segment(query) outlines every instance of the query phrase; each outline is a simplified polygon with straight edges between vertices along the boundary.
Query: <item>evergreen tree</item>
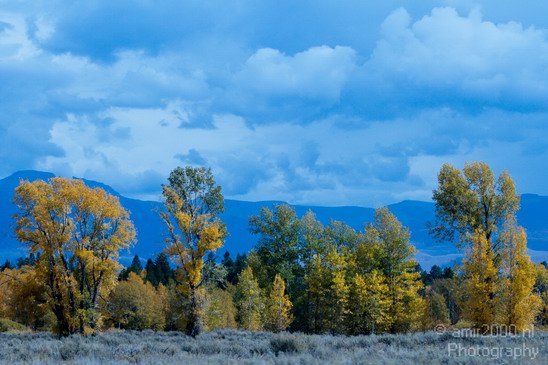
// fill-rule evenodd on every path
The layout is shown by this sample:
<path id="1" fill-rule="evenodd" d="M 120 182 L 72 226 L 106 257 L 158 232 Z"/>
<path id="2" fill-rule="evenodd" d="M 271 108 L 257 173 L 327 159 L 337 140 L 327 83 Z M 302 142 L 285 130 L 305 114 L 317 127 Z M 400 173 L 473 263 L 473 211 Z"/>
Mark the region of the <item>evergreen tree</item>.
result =
<path id="1" fill-rule="evenodd" d="M 144 269 L 146 273 L 145 277 L 145 281 L 147 281 L 151 283 L 154 287 L 157 287 L 159 283 L 160 282 L 157 274 L 157 270 L 156 265 L 153 260 L 149 258 L 146 264 Z"/>
<path id="2" fill-rule="evenodd" d="M 170 283 L 169 282 L 173 277 L 173 271 L 170 266 L 169 259 L 168 255 L 162 252 L 155 258 L 154 265 L 158 282 L 166 286 Z"/>
<path id="3" fill-rule="evenodd" d="M 127 280 L 128 277 L 130 272 L 132 272 L 139 276 L 143 270 L 140 260 L 138 256 L 139 255 L 135 255 L 130 266 L 126 268 L 121 271 L 118 277 L 119 280 Z"/>
<path id="4" fill-rule="evenodd" d="M 9 260 L 6 259 L 6 260 L 2 266 L 0 266 L 0 271 L 3 271 L 7 269 L 13 269 L 13 267 Z"/>

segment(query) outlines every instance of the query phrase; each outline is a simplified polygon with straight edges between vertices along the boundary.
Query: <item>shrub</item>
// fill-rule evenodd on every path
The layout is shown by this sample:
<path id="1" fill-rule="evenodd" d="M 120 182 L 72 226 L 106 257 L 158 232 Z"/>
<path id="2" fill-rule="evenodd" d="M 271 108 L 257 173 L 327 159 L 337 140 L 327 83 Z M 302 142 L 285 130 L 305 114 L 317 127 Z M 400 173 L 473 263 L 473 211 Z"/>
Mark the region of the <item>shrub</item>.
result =
<path id="1" fill-rule="evenodd" d="M 27 327 L 19 323 L 12 321 L 8 319 L 1 319 L 0 317 L 0 332 L 4 332 L 23 331 L 28 331 Z"/>
<path id="2" fill-rule="evenodd" d="M 279 334 L 281 335 L 276 335 L 271 338 L 270 344 L 273 351 L 277 356 L 280 353 L 297 353 L 301 352 L 305 349 L 305 345 L 302 339 L 294 335 L 286 334 Z"/>

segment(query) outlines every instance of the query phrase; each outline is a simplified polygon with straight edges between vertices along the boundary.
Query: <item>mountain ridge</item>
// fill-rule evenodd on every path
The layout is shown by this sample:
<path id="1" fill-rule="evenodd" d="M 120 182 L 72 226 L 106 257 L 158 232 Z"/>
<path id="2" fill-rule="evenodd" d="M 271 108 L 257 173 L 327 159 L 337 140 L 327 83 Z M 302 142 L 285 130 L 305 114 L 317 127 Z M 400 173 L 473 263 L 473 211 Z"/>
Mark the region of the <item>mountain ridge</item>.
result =
<path id="1" fill-rule="evenodd" d="M 435 207 L 433 202 L 405 200 L 387 206 L 411 232 L 411 241 L 418 249 L 416 258 L 425 268 L 434 264 L 444 265 L 459 259 L 462 254 L 453 244 L 436 242 L 429 234 L 425 222 L 433 220 Z M 129 211 L 137 230 L 138 242 L 129 252 L 122 252 L 122 262 L 126 263 L 135 253 L 144 258 L 154 256 L 163 250 L 167 233 L 158 213 L 163 206 L 161 202 L 135 199 L 123 196 L 110 186 L 97 181 L 78 178 L 91 187 L 99 187 L 118 197 L 122 205 Z M 22 170 L 0 180 L 0 260 L 13 259 L 26 255 L 26 247 L 15 240 L 13 215 L 17 211 L 12 202 L 13 191 L 22 179 L 33 181 L 39 179 L 46 180 L 56 175 L 51 173 L 32 170 Z M 227 250 L 233 255 L 239 252 L 247 252 L 257 243 L 257 237 L 250 233 L 248 223 L 249 216 L 259 213 L 260 209 L 286 203 L 281 201 L 258 201 L 254 202 L 225 199 L 225 213 L 220 217 L 227 225 L 229 236 L 218 255 L 222 255 Z M 537 261 L 548 259 L 548 197 L 535 194 L 521 194 L 523 208 L 518 213 L 518 220 L 526 229 L 528 233 L 530 254 Z M 355 206 L 345 206 L 331 207 L 308 205 L 292 205 L 299 217 L 311 209 L 318 220 L 325 224 L 332 220 L 339 220 L 358 230 L 362 230 L 364 225 L 372 221 L 374 216 L 374 208 Z"/>

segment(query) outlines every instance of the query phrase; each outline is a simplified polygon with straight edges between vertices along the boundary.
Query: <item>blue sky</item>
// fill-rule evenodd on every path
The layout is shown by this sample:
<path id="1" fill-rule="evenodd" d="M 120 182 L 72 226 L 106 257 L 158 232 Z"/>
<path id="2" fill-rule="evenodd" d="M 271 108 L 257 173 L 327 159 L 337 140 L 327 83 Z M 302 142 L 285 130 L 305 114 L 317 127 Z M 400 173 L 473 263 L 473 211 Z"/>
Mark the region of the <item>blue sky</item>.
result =
<path id="1" fill-rule="evenodd" d="M 285 1 L 220 1 L 75 1 L 57 0 L 47 1 L 0 1 L 0 177 L 22 169 L 37 169 L 102 181 L 128 196 L 158 200 L 161 185 L 174 167 L 187 164 L 211 166 L 227 197 L 246 200 L 282 200 L 301 204 L 378 206 L 406 199 L 428 200 L 436 184 L 436 173 L 445 161 L 462 167 L 465 161 L 485 160 L 497 172 L 509 169 L 520 191 L 548 195 L 548 6 L 545 1 L 448 1 Z"/>

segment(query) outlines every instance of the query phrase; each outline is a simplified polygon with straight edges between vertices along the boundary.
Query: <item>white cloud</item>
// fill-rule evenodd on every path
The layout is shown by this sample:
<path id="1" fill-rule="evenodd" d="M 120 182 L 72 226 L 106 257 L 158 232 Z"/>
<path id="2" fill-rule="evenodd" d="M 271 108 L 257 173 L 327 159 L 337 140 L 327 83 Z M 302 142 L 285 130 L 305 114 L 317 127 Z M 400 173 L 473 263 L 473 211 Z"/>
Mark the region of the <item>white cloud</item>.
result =
<path id="1" fill-rule="evenodd" d="M 352 48 L 338 46 L 333 48 L 325 46 L 309 48 L 292 56 L 288 56 L 275 49 L 265 48 L 257 50 L 246 62 L 241 72 L 236 76 L 235 85 L 245 89 L 249 92 L 259 93 L 267 97 L 282 98 L 300 98 L 330 102 L 334 102 L 338 100 L 341 91 L 355 66 L 356 53 Z"/>
<path id="2" fill-rule="evenodd" d="M 422 101 L 419 105 L 427 104 L 460 103 L 464 106 L 491 105 L 504 109 L 527 108 L 546 108 L 548 104 L 548 43 L 545 30 L 532 27 L 526 28 L 516 22 L 496 24 L 483 19 L 479 10 L 474 10 L 465 16 L 459 15 L 454 8 L 434 8 L 431 13 L 414 22 L 406 10 L 401 8 L 389 15 L 382 25 L 382 36 L 364 70 L 373 84 L 383 83 L 391 86 L 385 98 L 395 97 L 408 104 L 416 103 L 417 99 Z"/>

